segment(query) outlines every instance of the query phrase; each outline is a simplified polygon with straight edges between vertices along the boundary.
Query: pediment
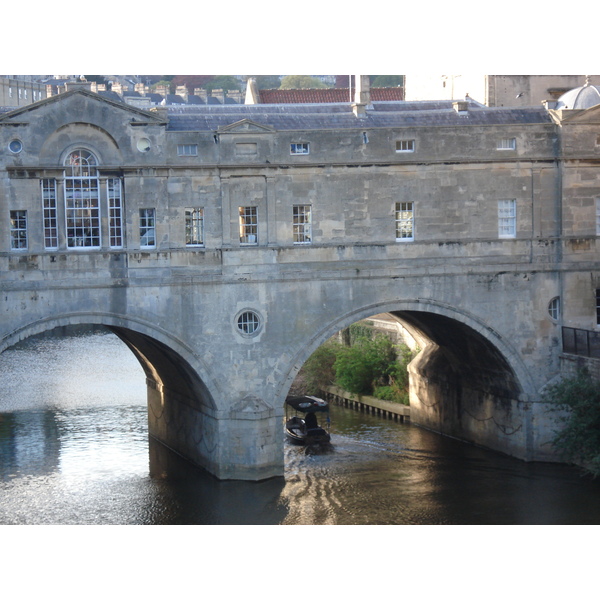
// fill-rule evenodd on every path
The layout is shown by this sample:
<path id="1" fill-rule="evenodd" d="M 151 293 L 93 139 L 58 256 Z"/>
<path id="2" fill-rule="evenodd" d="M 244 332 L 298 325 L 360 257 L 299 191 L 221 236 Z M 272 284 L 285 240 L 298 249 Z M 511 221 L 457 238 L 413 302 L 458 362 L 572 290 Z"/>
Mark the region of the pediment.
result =
<path id="1" fill-rule="evenodd" d="M 16 109 L 0 115 L 0 125 L 15 125 L 26 124 L 33 120 L 38 119 L 50 110 L 54 111 L 59 106 L 64 106 L 65 110 L 69 111 L 85 103 L 88 107 L 95 106 L 99 109 L 111 107 L 114 111 L 121 112 L 126 119 L 135 124 L 163 124 L 167 122 L 158 112 L 142 110 L 124 103 L 118 102 L 84 89 L 79 89 L 62 93 Z"/>
<path id="2" fill-rule="evenodd" d="M 243 119 L 236 122 L 218 129 L 219 134 L 220 133 L 274 133 L 275 129 L 274 128 L 257 123 L 249 119 Z"/>

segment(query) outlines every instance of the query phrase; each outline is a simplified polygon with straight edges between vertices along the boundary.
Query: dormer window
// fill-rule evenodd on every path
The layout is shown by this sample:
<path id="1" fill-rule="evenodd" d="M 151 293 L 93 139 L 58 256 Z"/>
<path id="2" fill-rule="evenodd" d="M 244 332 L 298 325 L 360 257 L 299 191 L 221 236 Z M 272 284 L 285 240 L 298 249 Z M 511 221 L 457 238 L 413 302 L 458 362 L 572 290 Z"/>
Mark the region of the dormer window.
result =
<path id="1" fill-rule="evenodd" d="M 295 142 L 297 143 L 291 143 L 290 148 L 290 154 L 295 155 L 305 155 L 309 154 L 309 143 L 301 143 Z"/>
<path id="2" fill-rule="evenodd" d="M 515 150 L 516 148 L 516 138 L 504 138 L 499 140 L 497 146 L 497 150 Z"/>
<path id="3" fill-rule="evenodd" d="M 403 152 L 415 152 L 415 139 L 406 139 L 404 140 L 400 140 L 396 141 L 396 152 L 400 153 Z"/>

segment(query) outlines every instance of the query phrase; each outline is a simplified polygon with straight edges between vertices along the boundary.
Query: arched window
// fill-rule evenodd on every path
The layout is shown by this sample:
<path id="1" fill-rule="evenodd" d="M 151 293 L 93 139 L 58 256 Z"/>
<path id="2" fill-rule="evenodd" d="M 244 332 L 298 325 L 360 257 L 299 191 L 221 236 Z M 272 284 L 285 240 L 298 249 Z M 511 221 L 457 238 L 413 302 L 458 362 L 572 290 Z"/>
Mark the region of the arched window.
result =
<path id="1" fill-rule="evenodd" d="M 100 188 L 97 168 L 98 164 L 96 157 L 90 152 L 84 149 L 77 149 L 69 154 L 65 160 L 65 182 L 64 186 L 65 198 L 67 244 L 68 248 L 85 247 L 100 247 Z"/>

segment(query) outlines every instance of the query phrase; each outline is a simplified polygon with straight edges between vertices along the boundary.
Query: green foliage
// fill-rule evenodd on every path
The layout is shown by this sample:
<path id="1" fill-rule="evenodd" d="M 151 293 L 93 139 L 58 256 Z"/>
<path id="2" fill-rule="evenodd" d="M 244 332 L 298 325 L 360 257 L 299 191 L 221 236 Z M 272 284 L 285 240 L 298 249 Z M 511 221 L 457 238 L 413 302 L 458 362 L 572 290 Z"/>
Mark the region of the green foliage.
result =
<path id="1" fill-rule="evenodd" d="M 330 341 L 322 345 L 311 355 L 302 368 L 302 373 L 303 383 L 305 387 L 305 393 L 310 394 L 317 394 L 322 388 L 335 384 L 335 377 L 334 364 L 336 360 L 339 344 Z"/>
<path id="2" fill-rule="evenodd" d="M 314 77 L 303 75 L 289 75 L 283 77 L 281 80 L 280 89 L 305 89 L 326 88 L 327 86 L 320 80 Z"/>
<path id="3" fill-rule="evenodd" d="M 281 82 L 281 77 L 274 75 L 264 75 L 260 76 L 255 77 L 257 88 L 261 90 L 264 89 L 279 89 Z"/>
<path id="4" fill-rule="evenodd" d="M 226 75 L 220 75 L 215 77 L 205 84 L 205 90 L 211 91 L 217 89 L 221 89 L 227 91 L 240 89 L 240 83 L 235 77 Z"/>
<path id="5" fill-rule="evenodd" d="M 587 370 L 582 370 L 573 377 L 565 379 L 549 388 L 543 397 L 551 403 L 551 410 L 559 413 L 555 421 L 561 426 L 552 441 L 553 445 L 565 459 L 581 466 L 587 471 L 595 476 L 600 475 L 600 383 L 592 378 Z"/>
<path id="6" fill-rule="evenodd" d="M 404 85 L 404 77 L 401 75 L 378 75 L 373 79 L 371 83 L 371 87 L 396 87 Z"/>
<path id="7" fill-rule="evenodd" d="M 389 383 L 390 376 L 396 372 L 397 364 L 396 360 L 397 356 L 396 351 L 390 339 L 383 335 L 376 335 L 371 339 L 364 337 L 359 337 L 351 347 L 340 347 L 334 366 L 336 377 L 336 382 L 345 389 L 353 393 L 367 395 L 372 395 L 375 386 L 379 383 L 384 385 Z"/>

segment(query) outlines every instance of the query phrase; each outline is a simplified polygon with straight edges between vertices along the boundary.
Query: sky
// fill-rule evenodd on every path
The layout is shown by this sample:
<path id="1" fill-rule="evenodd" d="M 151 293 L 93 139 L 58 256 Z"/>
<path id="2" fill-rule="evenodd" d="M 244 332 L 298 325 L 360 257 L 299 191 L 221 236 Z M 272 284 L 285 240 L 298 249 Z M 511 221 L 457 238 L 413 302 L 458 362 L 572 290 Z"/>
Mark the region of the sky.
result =
<path id="1" fill-rule="evenodd" d="M 435 1 L 413 6 L 395 2 L 390 9 L 358 2 L 351 5 L 308 0 L 297 6 L 261 0 L 245 4 L 218 3 L 179 4 L 173 9 L 167 4 L 144 5 L 106 0 L 101 4 L 77 5 L 77 11 L 65 0 L 36 4 L 36 21 L 24 25 L 21 7 L 14 3 L 3 9 L 4 23 L 19 23 L 15 28 L 2 27 L 3 48 L 13 50 L 0 55 L 0 72 L 5 74 L 74 73 L 105 74 L 404 74 L 408 72 L 510 74 L 563 74 L 593 72 L 596 43 L 592 35 L 582 35 L 579 24 L 572 33 L 557 31 L 556 10 L 540 10 L 540 4 L 511 0 L 495 5 Z"/>

